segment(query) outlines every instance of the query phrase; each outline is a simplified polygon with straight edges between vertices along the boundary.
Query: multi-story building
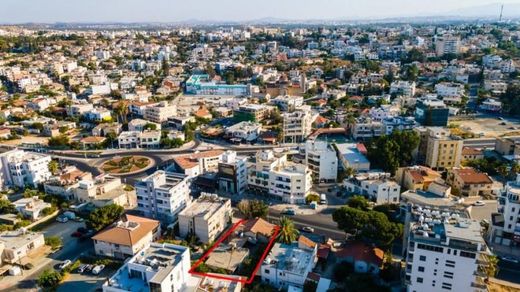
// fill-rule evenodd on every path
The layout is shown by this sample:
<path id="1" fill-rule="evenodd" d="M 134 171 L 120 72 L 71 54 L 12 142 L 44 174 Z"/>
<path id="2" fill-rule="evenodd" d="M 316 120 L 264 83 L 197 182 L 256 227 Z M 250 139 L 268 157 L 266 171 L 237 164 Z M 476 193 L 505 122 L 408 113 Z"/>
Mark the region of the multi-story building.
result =
<path id="1" fill-rule="evenodd" d="M 417 102 L 415 113 L 415 120 L 424 126 L 440 126 L 444 127 L 447 126 L 449 113 L 449 109 L 443 101 L 437 100 L 423 100 Z"/>
<path id="2" fill-rule="evenodd" d="M 415 82 L 403 81 L 404 80 L 393 81 L 390 87 L 390 94 L 395 94 L 404 96 L 409 97 L 413 97 L 415 94 L 416 86 Z"/>
<path id="3" fill-rule="evenodd" d="M 280 95 L 282 96 L 278 96 L 275 98 L 270 100 L 270 104 L 271 103 L 277 106 L 283 111 L 288 112 L 293 111 L 299 108 L 304 105 L 304 100 L 303 96 L 298 96 Z"/>
<path id="4" fill-rule="evenodd" d="M 137 209 L 146 217 L 157 219 L 168 224 L 177 222 L 179 213 L 185 208 L 191 204 L 192 199 L 190 195 L 190 187 L 188 177 L 180 174 L 170 173 L 161 170 L 139 181 L 135 185 L 138 205 Z"/>
<path id="5" fill-rule="evenodd" d="M 246 167 L 247 157 L 238 157 L 236 152 L 228 150 L 222 154 L 222 159 L 218 165 L 218 173 L 217 177 L 218 183 L 218 188 L 220 192 L 231 194 L 236 194 L 240 195 L 246 190 L 247 186 L 247 165 Z"/>
<path id="6" fill-rule="evenodd" d="M 186 82 L 186 93 L 190 94 L 205 95 L 213 95 L 248 96 L 253 93 L 253 86 L 249 84 L 248 85 L 242 84 L 236 84 L 232 85 L 224 84 L 218 84 L 215 82 L 210 80 L 210 76 L 205 74 L 199 75 L 192 75 Z"/>
<path id="7" fill-rule="evenodd" d="M 245 104 L 247 105 L 240 106 L 233 111 L 233 116 L 234 120 L 239 121 L 243 121 L 260 122 L 268 117 L 274 109 L 272 106 L 269 106 L 257 104 Z"/>
<path id="8" fill-rule="evenodd" d="M 415 191 L 416 190 L 422 190 L 426 191 L 431 183 L 440 180 L 442 176 L 439 172 L 435 171 L 430 168 L 423 166 L 411 166 L 409 167 L 402 167 L 398 169 L 395 176 L 396 180 L 403 189 Z"/>
<path id="9" fill-rule="evenodd" d="M 335 144 L 336 150 L 338 154 L 339 159 L 344 169 L 351 168 L 356 171 L 361 172 L 370 170 L 370 162 L 365 155 L 367 153 L 364 145 L 356 143 L 343 143 L 341 144 Z"/>
<path id="10" fill-rule="evenodd" d="M 238 142 L 251 142 L 256 141 L 260 134 L 262 128 L 262 124 L 247 121 L 243 121 L 228 127 L 225 129 L 225 133 L 228 138 L 232 140 L 236 140 Z"/>
<path id="11" fill-rule="evenodd" d="M 52 205 L 40 199 L 36 196 L 32 197 L 24 198 L 18 200 L 13 203 L 17 211 L 25 217 L 31 220 L 36 220 L 40 218 L 42 214 L 42 211 L 46 208 L 50 208 Z"/>
<path id="12" fill-rule="evenodd" d="M 503 137 L 497 138 L 496 142 L 495 151 L 502 155 L 507 156 L 515 156 L 520 155 L 520 136 L 512 136 L 508 137 Z"/>
<path id="13" fill-rule="evenodd" d="M 161 131 L 157 130 L 148 130 L 143 132 L 137 131 L 124 131 L 119 134 L 118 138 L 118 142 L 119 148 L 129 149 L 138 148 L 159 148 L 160 146 L 161 135 Z"/>
<path id="14" fill-rule="evenodd" d="M 81 203 L 85 203 L 88 202 L 100 207 L 111 204 L 115 204 L 127 208 L 132 208 L 136 206 L 136 200 L 135 191 L 131 190 L 127 190 L 125 185 L 121 183 L 121 178 L 107 174 L 103 174 L 93 178 L 85 178 L 77 182 L 77 186 L 73 190 L 74 198 Z"/>
<path id="15" fill-rule="evenodd" d="M 198 152 L 190 154 L 174 157 L 174 164 L 168 169 L 177 172 L 182 173 L 190 177 L 195 177 L 201 174 L 208 172 L 217 172 L 219 163 L 222 159 L 224 151 L 222 150 L 210 150 L 208 151 Z"/>
<path id="16" fill-rule="evenodd" d="M 448 208 L 435 210 L 428 207 L 409 204 L 407 207 L 403 248 L 406 261 L 405 282 L 408 291 L 465 291 L 488 291 L 484 281 L 487 276 L 483 267 L 488 264 L 488 258 L 491 254 L 482 236 L 482 228 L 479 221 L 467 218 L 465 214 Z"/>
<path id="17" fill-rule="evenodd" d="M 363 117 L 359 117 L 361 118 L 357 118 L 352 128 L 352 137 L 357 140 L 367 140 L 372 138 L 382 136 L 385 132 L 384 124 L 380 121 L 376 121 L 369 118 Z"/>
<path id="18" fill-rule="evenodd" d="M 248 182 L 249 188 L 261 191 L 269 194 L 279 199 L 284 202 L 294 204 L 294 203 L 301 204 L 305 203 L 305 199 L 309 192 L 312 186 L 312 179 L 311 172 L 307 166 L 287 161 L 287 157 L 285 154 L 279 157 L 275 157 L 273 151 L 267 150 L 258 152 L 254 160 L 248 170 Z"/>
<path id="19" fill-rule="evenodd" d="M 177 115 L 177 108 L 175 105 L 171 105 L 164 101 L 157 104 L 151 106 L 147 106 L 143 114 L 143 118 L 152 122 L 160 124 L 167 121 L 169 117 L 173 117 Z"/>
<path id="20" fill-rule="evenodd" d="M 179 213 L 179 235 L 184 238 L 191 234 L 196 236 L 201 242 L 206 243 L 213 242 L 222 231 L 226 229 L 227 225 L 231 222 L 232 211 L 230 199 L 220 198 L 215 194 L 209 194 L 203 193 L 200 197 L 193 201 L 192 204 Z"/>
<path id="21" fill-rule="evenodd" d="M 447 183 L 452 186 L 452 192 L 454 188 L 460 191 L 460 196 L 465 197 L 486 197 L 488 198 L 492 196 L 494 191 L 493 187 L 494 183 L 492 179 L 485 173 L 480 172 L 470 167 L 465 168 L 452 168 L 448 173 L 447 179 Z"/>
<path id="22" fill-rule="evenodd" d="M 175 292 L 190 291 L 189 286 L 196 285 L 198 281 L 193 279 L 189 272 L 191 263 L 190 260 L 190 252 L 188 247 L 164 243 L 151 243 L 150 246 L 135 255 L 129 260 L 110 278 L 102 285 L 103 292 L 118 292 L 151 291 Z M 196 287 L 191 288 L 196 289 Z"/>
<path id="23" fill-rule="evenodd" d="M 456 83 L 450 82 L 442 82 L 435 85 L 435 90 L 439 97 L 460 97 L 464 95 L 465 93 L 465 89 L 463 84 Z"/>
<path id="24" fill-rule="evenodd" d="M 390 135 L 392 132 L 397 131 L 407 131 L 411 130 L 416 127 L 416 123 L 414 117 L 395 117 L 391 118 L 387 118 L 383 120 L 382 121 L 383 129 L 384 129 L 383 133 L 386 135 Z"/>
<path id="25" fill-rule="evenodd" d="M 363 195 L 378 205 L 383 204 L 396 204 L 399 202 L 399 198 L 401 187 L 395 180 L 390 179 L 391 175 L 389 173 L 377 172 L 367 172 L 358 174 L 351 178 L 348 178 L 343 181 L 343 185 L 347 191 L 350 193 Z"/>
<path id="26" fill-rule="evenodd" d="M 96 254 L 102 256 L 115 257 L 113 258 L 123 259 L 134 256 L 140 251 L 147 247 L 154 241 L 158 240 L 161 234 L 160 226 L 160 222 L 155 220 L 126 214 L 123 219 L 116 222 L 98 233 L 92 237 L 94 244 Z"/>
<path id="27" fill-rule="evenodd" d="M 137 131 L 142 132 L 150 129 L 146 127 L 149 126 L 155 128 L 152 130 L 161 130 L 161 124 L 159 123 L 155 123 L 150 121 L 137 118 L 134 118 L 128 122 L 128 130 L 131 131 Z"/>
<path id="28" fill-rule="evenodd" d="M 290 143 L 298 143 L 302 142 L 311 134 L 312 130 L 312 124 L 316 116 L 308 109 L 302 108 L 302 110 L 295 111 L 290 113 L 285 113 L 282 115 L 283 119 L 282 128 L 283 142 Z"/>
<path id="29" fill-rule="evenodd" d="M 22 188 L 26 186 L 36 187 L 49 179 L 52 175 L 48 167 L 51 158 L 49 155 L 39 154 L 31 152 L 26 152 L 22 150 L 15 149 L 0 154 L 0 184 L 2 188 L 9 187 L 18 187 Z"/>
<path id="30" fill-rule="evenodd" d="M 497 244 L 514 247 L 517 249 L 520 247 L 520 174 L 518 174 L 516 180 L 508 182 L 502 190 L 498 199 L 499 204 L 498 209 L 498 213 L 492 213 L 491 231 L 490 233 L 491 241 Z"/>
<path id="31" fill-rule="evenodd" d="M 313 176 L 313 179 L 319 182 L 336 182 L 338 170 L 338 162 L 337 155 L 335 151 L 328 142 L 324 141 L 308 140 L 305 145 L 305 160 L 306 164 L 312 172 Z"/>
<path id="32" fill-rule="evenodd" d="M 448 129 L 437 127 L 427 127 L 425 136 L 421 136 L 422 139 L 426 138 L 426 153 L 420 153 L 420 155 L 424 155 L 426 165 L 433 169 L 439 170 L 448 169 L 455 167 L 459 167 L 461 162 L 463 145 L 463 140 L 459 138 L 451 136 L 450 132 Z"/>
<path id="33" fill-rule="evenodd" d="M 280 289 L 284 288 L 286 289 L 290 286 L 302 289 L 308 275 L 316 265 L 317 259 L 317 244 L 311 245 L 304 244 L 303 239 L 291 244 L 275 243 L 269 254 L 261 265 L 260 274 L 263 282 Z"/>
<path id="34" fill-rule="evenodd" d="M 435 44 L 436 55 L 440 57 L 446 54 L 459 54 L 461 51 L 460 36 L 444 35 L 444 36 L 436 37 Z"/>

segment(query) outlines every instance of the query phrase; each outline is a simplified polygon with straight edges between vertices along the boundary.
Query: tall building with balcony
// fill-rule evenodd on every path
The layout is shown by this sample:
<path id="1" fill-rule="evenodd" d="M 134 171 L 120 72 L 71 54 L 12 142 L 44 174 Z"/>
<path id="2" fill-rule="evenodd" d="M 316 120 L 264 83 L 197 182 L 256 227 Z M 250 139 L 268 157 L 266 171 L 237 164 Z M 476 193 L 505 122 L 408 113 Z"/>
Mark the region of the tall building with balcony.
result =
<path id="1" fill-rule="evenodd" d="M 491 254 L 482 236 L 482 227 L 478 221 L 467 218 L 465 214 L 454 209 L 438 209 L 410 204 L 406 206 L 407 210 L 404 237 L 404 256 L 406 260 L 405 281 L 408 291 L 426 292 L 431 291 L 487 291 L 487 287 L 484 281 L 486 277 L 485 268 L 489 263 L 488 259 Z"/>
<path id="2" fill-rule="evenodd" d="M 307 140 L 306 145 L 305 158 L 306 164 L 311 171 L 313 175 L 313 179 L 319 182 L 336 182 L 338 170 L 338 160 L 336 152 L 326 141 Z"/>
<path id="3" fill-rule="evenodd" d="M 492 216 L 491 229 L 490 236 L 492 241 L 497 244 L 519 248 L 520 248 L 520 175 L 518 175 L 515 181 L 508 182 L 502 191 L 498 201 L 499 203 L 498 213 L 493 213 Z"/>
<path id="4" fill-rule="evenodd" d="M 298 143 L 302 142 L 311 134 L 312 130 L 312 124 L 315 119 L 316 115 L 311 112 L 309 108 L 302 107 L 302 110 L 295 111 L 290 113 L 284 113 L 283 116 L 282 130 L 283 134 L 283 142 L 288 143 Z"/>
<path id="5" fill-rule="evenodd" d="M 246 165 L 247 159 L 246 157 L 239 157 L 235 151 L 228 150 L 222 154 L 222 159 L 218 165 L 218 185 L 219 191 L 230 194 L 241 194 L 246 191 L 247 185 L 247 169 Z"/>
<path id="6" fill-rule="evenodd" d="M 177 115 L 177 108 L 175 105 L 171 105 L 164 101 L 163 102 L 156 104 L 155 105 L 146 107 L 143 117 L 145 119 L 159 124 L 167 121 L 169 117 L 173 117 Z"/>
<path id="7" fill-rule="evenodd" d="M 426 128 L 416 128 L 415 130 L 419 132 L 421 138 L 418 156 L 419 161 L 424 161 L 424 164 L 435 170 L 439 170 L 450 169 L 454 167 L 460 167 L 462 157 L 463 141 L 462 139 L 452 136 L 449 130 L 441 127 L 430 127 Z"/>
<path id="8" fill-rule="evenodd" d="M 176 223 L 178 219 L 178 214 L 185 208 L 191 204 L 192 199 L 190 195 L 190 191 L 189 180 L 187 176 L 180 174 L 171 173 L 160 170 L 147 177 L 142 179 L 135 184 L 138 205 L 137 210 L 141 212 L 145 217 L 156 219 L 161 221 L 167 224 Z"/>
<path id="9" fill-rule="evenodd" d="M 303 204 L 312 186 L 312 180 L 311 171 L 306 165 L 290 162 L 285 154 L 275 158 L 274 152 L 270 150 L 258 152 L 255 158 L 250 164 L 248 171 L 248 185 L 250 189 L 261 191 L 281 200 L 283 202 L 293 204 Z"/>

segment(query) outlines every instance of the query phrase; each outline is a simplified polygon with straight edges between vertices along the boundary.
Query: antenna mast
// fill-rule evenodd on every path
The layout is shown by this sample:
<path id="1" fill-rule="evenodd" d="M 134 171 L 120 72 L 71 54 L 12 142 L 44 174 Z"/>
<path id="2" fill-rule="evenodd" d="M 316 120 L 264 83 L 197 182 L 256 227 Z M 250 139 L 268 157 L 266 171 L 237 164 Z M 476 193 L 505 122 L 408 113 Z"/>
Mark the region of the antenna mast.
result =
<path id="1" fill-rule="evenodd" d="M 499 22 L 501 22 L 502 21 L 503 11 L 504 6 L 502 3 L 500 11 Z"/>

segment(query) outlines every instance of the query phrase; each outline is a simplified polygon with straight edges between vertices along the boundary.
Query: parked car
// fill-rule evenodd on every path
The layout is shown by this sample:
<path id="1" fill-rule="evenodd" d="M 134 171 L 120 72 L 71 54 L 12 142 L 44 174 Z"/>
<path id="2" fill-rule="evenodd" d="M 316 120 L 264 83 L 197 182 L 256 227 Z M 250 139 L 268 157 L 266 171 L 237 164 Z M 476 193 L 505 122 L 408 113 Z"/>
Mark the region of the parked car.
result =
<path id="1" fill-rule="evenodd" d="M 295 215 L 296 213 L 294 209 L 288 208 L 286 209 L 282 212 L 282 214 L 289 215 Z"/>
<path id="2" fill-rule="evenodd" d="M 519 263 L 519 260 L 513 257 L 508 256 L 504 256 L 499 258 L 503 261 L 505 261 L 517 264 Z"/>
<path id="3" fill-rule="evenodd" d="M 79 273 L 83 273 L 86 269 L 88 265 L 86 264 L 82 264 L 78 267 L 77 272 Z"/>
<path id="4" fill-rule="evenodd" d="M 90 272 L 93 268 L 94 266 L 90 264 L 87 264 L 85 268 L 84 269 L 85 274 L 86 272 Z"/>
<path id="5" fill-rule="evenodd" d="M 29 270 L 33 268 L 35 266 L 31 263 L 26 263 L 26 264 L 22 266 L 24 270 Z"/>
<path id="6" fill-rule="evenodd" d="M 306 226 L 302 228 L 302 231 L 310 233 L 313 233 L 314 232 L 314 228 L 307 226 Z"/>
<path id="7" fill-rule="evenodd" d="M 484 206 L 485 204 L 485 202 L 483 201 L 477 200 L 479 201 L 475 201 L 473 205 L 476 206 Z"/>
<path id="8" fill-rule="evenodd" d="M 57 222 L 64 223 L 68 222 L 70 220 L 65 216 L 61 215 L 57 217 L 56 220 Z"/>
<path id="9" fill-rule="evenodd" d="M 106 267 L 103 265 L 99 265 L 95 266 L 92 270 L 92 273 L 95 275 L 97 275 Z"/>
<path id="10" fill-rule="evenodd" d="M 68 266 L 72 263 L 71 260 L 65 260 L 64 262 L 60 264 L 58 268 L 61 270 L 62 270 Z"/>
<path id="11" fill-rule="evenodd" d="M 76 231 L 77 232 L 74 232 L 70 235 L 73 237 L 78 237 L 78 238 L 84 235 L 80 232 Z"/>

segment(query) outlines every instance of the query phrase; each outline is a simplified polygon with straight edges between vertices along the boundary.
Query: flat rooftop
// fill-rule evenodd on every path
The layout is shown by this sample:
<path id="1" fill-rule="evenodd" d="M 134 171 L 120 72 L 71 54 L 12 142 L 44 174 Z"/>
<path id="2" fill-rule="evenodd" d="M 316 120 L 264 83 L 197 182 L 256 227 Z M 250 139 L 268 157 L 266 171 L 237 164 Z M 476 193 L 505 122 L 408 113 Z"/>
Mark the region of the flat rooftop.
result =
<path id="1" fill-rule="evenodd" d="M 179 215 L 184 216 L 199 217 L 203 217 L 207 214 L 213 214 L 219 209 L 226 204 L 229 199 L 221 198 L 216 195 L 212 194 L 203 194 L 203 195 L 194 201 L 193 201 L 191 205 L 183 210 Z"/>
<path id="2" fill-rule="evenodd" d="M 3 242 L 6 249 L 16 249 L 21 247 L 33 241 L 39 237 L 43 236 L 42 233 L 34 232 L 27 232 L 26 231 L 24 235 L 20 230 L 14 231 L 7 231 L 0 233 L 0 242 Z"/>
<path id="3" fill-rule="evenodd" d="M 295 244 L 288 245 L 288 244 L 275 243 L 269 254 L 264 261 L 264 265 L 270 265 L 275 266 L 279 270 L 283 270 L 300 275 L 304 274 L 305 270 L 313 259 L 312 252 L 298 248 L 299 247 Z"/>

